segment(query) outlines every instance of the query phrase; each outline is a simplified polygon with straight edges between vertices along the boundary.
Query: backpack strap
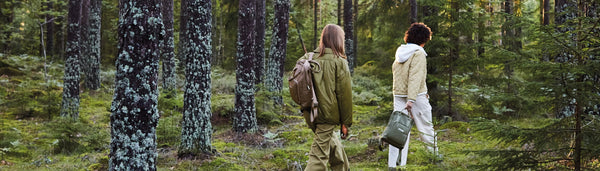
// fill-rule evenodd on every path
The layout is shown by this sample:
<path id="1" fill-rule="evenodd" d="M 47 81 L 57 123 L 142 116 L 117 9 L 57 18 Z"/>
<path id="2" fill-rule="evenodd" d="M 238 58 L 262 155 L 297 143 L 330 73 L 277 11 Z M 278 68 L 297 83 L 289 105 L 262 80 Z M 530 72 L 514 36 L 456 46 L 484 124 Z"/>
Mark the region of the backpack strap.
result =
<path id="1" fill-rule="evenodd" d="M 319 63 L 313 60 L 314 52 L 309 52 L 308 55 L 309 55 L 308 62 L 313 64 L 315 65 L 310 65 L 314 67 L 312 67 L 312 71 L 313 73 L 317 73 L 321 71 L 321 67 Z"/>
<path id="2" fill-rule="evenodd" d="M 318 102 L 316 96 L 314 83 L 311 84 L 314 84 L 310 86 L 312 86 L 312 101 L 310 113 L 310 121 L 313 122 L 315 122 L 314 121 L 318 115 Z M 315 64 L 316 68 L 311 69 L 313 73 L 316 72 L 320 72 L 321 68 L 320 64 L 318 62 L 314 61 L 313 62 L 313 58 L 314 52 L 310 52 L 309 55 L 308 61 L 311 63 Z M 319 70 L 316 70 L 317 69 Z"/>

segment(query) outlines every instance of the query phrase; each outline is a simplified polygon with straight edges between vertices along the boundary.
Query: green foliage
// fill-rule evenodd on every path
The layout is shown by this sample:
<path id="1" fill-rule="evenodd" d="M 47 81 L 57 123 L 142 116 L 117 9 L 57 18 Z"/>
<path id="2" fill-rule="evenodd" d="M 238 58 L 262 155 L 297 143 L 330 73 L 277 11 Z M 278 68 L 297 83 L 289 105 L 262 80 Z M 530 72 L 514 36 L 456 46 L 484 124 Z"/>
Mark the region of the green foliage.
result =
<path id="1" fill-rule="evenodd" d="M 32 152 L 28 150 L 27 146 L 23 142 L 22 136 L 24 136 L 22 132 L 17 128 L 12 126 L 17 126 L 11 124 L 5 125 L 3 124 L 7 121 L 3 118 L 0 122 L 2 123 L 0 131 L 0 137 L 4 137 L 0 139 L 0 160 L 4 160 L 6 156 L 23 157 L 30 157 Z"/>
<path id="2" fill-rule="evenodd" d="M 109 157 L 107 156 L 102 156 L 99 161 L 98 163 L 93 164 L 88 167 L 89 170 L 108 170 L 109 161 Z"/>
<path id="3" fill-rule="evenodd" d="M 255 94 L 255 99 L 257 116 L 257 120 L 259 124 L 278 125 L 282 125 L 283 123 L 281 122 L 280 115 L 282 111 L 277 111 L 278 108 L 271 99 L 273 92 L 270 92 L 265 89 L 262 85 L 262 84 L 258 86 L 259 91 Z"/>
<path id="4" fill-rule="evenodd" d="M 160 93 L 158 100 L 158 104 L 157 107 L 160 113 L 161 113 L 161 117 L 166 117 L 175 115 L 175 113 L 181 114 L 183 111 L 183 94 L 178 94 L 178 95 L 174 97 L 167 93 Z"/>
<path id="5" fill-rule="evenodd" d="M 71 118 L 59 117 L 47 124 L 46 128 L 51 138 L 56 140 L 51 144 L 54 153 L 59 154 L 57 153 L 73 154 L 90 151 L 101 151 L 108 148 L 109 140 L 109 134 L 107 129 L 102 129 L 102 127 L 93 126 L 85 120 L 73 121 Z"/>
<path id="6" fill-rule="evenodd" d="M 530 121 L 522 124 L 529 127 L 517 127 L 502 123 L 496 120 L 486 120 L 480 119 L 475 121 L 473 125 L 474 131 L 483 133 L 487 139 L 498 140 L 502 144 L 504 148 L 494 149 L 486 149 L 474 151 L 475 154 L 482 156 L 491 158 L 491 162 L 478 164 L 477 168 L 491 169 L 496 170 L 525 169 L 529 168 L 534 169 L 549 169 L 557 167 L 565 169 L 563 164 L 558 161 L 571 162 L 571 158 L 570 153 L 573 147 L 571 143 L 564 142 L 573 142 L 572 137 L 574 130 L 569 127 L 574 122 L 572 117 L 568 118 L 549 120 L 545 123 L 535 124 L 539 127 L 531 128 Z M 600 121 L 597 117 L 593 117 L 587 121 L 588 126 L 584 127 L 582 131 L 584 139 L 582 148 L 586 149 L 583 155 L 584 159 L 591 160 L 598 157 L 597 142 L 599 134 L 594 126 L 600 125 Z"/>
<path id="7" fill-rule="evenodd" d="M 216 94 L 211 96 L 211 110 L 213 114 L 214 115 L 218 115 L 227 118 L 233 116 L 235 99 L 235 95 L 231 94 Z"/>
<path id="8" fill-rule="evenodd" d="M 211 73 L 211 81 L 212 87 L 211 87 L 213 94 L 217 95 L 222 94 L 232 94 L 234 93 L 234 89 L 236 84 L 235 73 L 227 70 L 224 70 L 218 67 L 213 67 Z"/>
<path id="9" fill-rule="evenodd" d="M 292 129 L 292 130 L 279 133 L 279 137 L 283 138 L 283 145 L 289 146 L 301 144 L 308 142 L 308 139 L 313 139 L 311 138 L 315 135 L 314 134 L 311 129 Z M 302 126 L 306 126 L 304 123 Z M 309 127 L 304 127 L 307 128 Z"/>
<path id="10" fill-rule="evenodd" d="M 390 101 L 392 97 L 390 93 L 391 89 L 391 86 L 387 86 L 380 81 L 381 80 L 378 76 L 373 74 L 377 68 L 374 61 L 369 61 L 363 65 L 354 69 L 354 75 L 352 76 L 353 82 L 352 88 L 353 90 L 353 100 L 354 104 L 369 105 L 379 105 L 380 102 L 385 101 Z"/>
<path id="11" fill-rule="evenodd" d="M 61 98 L 60 94 L 62 91 L 60 85 L 56 79 L 51 77 L 51 76 L 56 74 L 57 69 L 56 65 L 50 65 L 48 68 L 48 76 L 50 77 L 47 82 L 43 78 L 43 71 L 40 71 L 40 64 L 41 62 L 39 57 L 26 55 L 15 56 L 7 55 L 8 56 L 0 55 L 0 60 L 7 65 L 18 67 L 20 72 L 27 73 L 27 75 L 17 76 L 2 76 L 0 79 L 0 94 L 3 98 L 0 99 L 0 103 L 5 107 L 5 112 L 10 115 L 17 118 L 22 118 L 37 117 L 46 119 L 50 119 L 54 116 L 57 116 L 60 109 Z"/>
<path id="12" fill-rule="evenodd" d="M 182 118 L 180 114 L 176 115 L 174 115 L 166 117 L 162 117 L 159 121 L 157 128 L 156 127 L 157 145 L 159 147 L 172 147 L 176 145 L 180 142 L 181 132 L 181 118 Z"/>

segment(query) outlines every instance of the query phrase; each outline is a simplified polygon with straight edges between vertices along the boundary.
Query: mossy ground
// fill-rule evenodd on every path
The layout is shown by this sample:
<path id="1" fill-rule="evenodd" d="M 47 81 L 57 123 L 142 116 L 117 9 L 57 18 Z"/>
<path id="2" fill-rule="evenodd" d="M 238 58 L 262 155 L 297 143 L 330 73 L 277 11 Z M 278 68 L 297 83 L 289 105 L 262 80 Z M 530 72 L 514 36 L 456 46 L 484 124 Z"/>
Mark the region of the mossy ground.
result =
<path id="1" fill-rule="evenodd" d="M 97 91 L 82 90 L 81 99 L 80 117 L 77 123 L 62 120 L 59 116 L 62 70 L 60 64 L 53 64 L 49 66 L 48 80 L 44 80 L 44 72 L 37 67 L 23 67 L 17 68 L 26 75 L 0 75 L 0 170 L 107 170 L 110 136 L 109 122 L 110 110 L 113 93 L 112 79 L 115 75 L 112 68 L 102 72 L 104 78 L 102 87 Z M 214 78 L 213 111 L 213 127 L 214 131 L 212 143 L 218 153 L 208 157 L 204 156 L 188 160 L 177 159 L 177 145 L 179 141 L 183 93 L 180 89 L 174 97 L 159 96 L 159 108 L 161 116 L 157 130 L 158 154 L 158 170 L 300 170 L 305 166 L 313 135 L 295 109 L 287 92 L 283 92 L 285 104 L 283 108 L 267 107 L 270 103 L 261 103 L 261 110 L 269 116 L 258 116 L 272 120 L 261 122 L 260 129 L 255 134 L 239 135 L 232 132 L 231 120 L 233 105 L 232 85 L 220 83 L 227 78 L 235 78 L 231 72 L 218 72 L 219 78 Z M 412 135 L 407 170 L 469 170 L 470 166 L 487 160 L 476 156 L 468 151 L 495 147 L 498 143 L 485 140 L 484 136 L 471 132 L 469 122 L 449 122 L 442 125 L 435 125 L 436 130 L 441 130 L 438 135 L 439 148 L 444 157 L 442 162 L 434 162 L 434 157 L 426 152 L 425 146 L 416 135 Z M 391 110 L 391 101 L 382 100 L 364 105 L 354 105 L 354 124 L 350 129 L 350 137 L 342 142 L 349 158 L 352 170 L 387 170 L 387 149 L 379 152 L 374 141 L 383 130 Z M 0 61 L 15 66 L 38 66 L 40 59 L 36 57 L 22 56 L 0 56 Z"/>

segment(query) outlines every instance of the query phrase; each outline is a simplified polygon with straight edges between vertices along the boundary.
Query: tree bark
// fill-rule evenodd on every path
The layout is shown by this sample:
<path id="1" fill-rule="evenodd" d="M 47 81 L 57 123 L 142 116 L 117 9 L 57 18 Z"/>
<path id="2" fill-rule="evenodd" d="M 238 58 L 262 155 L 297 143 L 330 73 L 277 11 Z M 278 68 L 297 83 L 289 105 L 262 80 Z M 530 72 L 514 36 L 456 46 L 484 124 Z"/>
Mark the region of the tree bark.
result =
<path id="1" fill-rule="evenodd" d="M 478 28 L 477 33 L 477 41 L 479 45 L 477 47 L 477 57 L 482 57 L 483 53 L 485 53 L 485 49 L 483 45 L 485 40 L 486 33 L 486 29 L 484 17 L 485 17 L 485 12 L 479 12 Z M 485 9 L 485 11 L 487 11 L 488 5 L 488 1 L 486 0 L 482 0 L 479 2 L 479 6 L 481 9 Z"/>
<path id="2" fill-rule="evenodd" d="M 187 55 L 186 49 L 188 40 L 184 38 L 187 31 L 188 30 L 187 25 L 185 22 L 181 22 L 182 21 L 187 21 L 188 14 L 187 13 L 187 0 L 182 0 L 180 5 L 180 24 L 179 29 L 180 27 L 179 34 L 178 54 L 179 61 L 180 61 L 180 66 L 185 66 L 185 62 L 186 60 L 185 58 Z"/>
<path id="3" fill-rule="evenodd" d="M 52 56 L 54 55 L 52 51 L 53 50 L 48 51 L 48 49 L 52 49 L 54 48 L 54 26 L 55 26 L 53 21 L 50 22 L 46 24 L 46 29 L 47 33 L 44 35 L 46 35 L 46 39 L 45 43 L 46 50 L 48 54 L 46 54 Z M 48 11 L 52 11 L 54 10 L 53 5 L 54 4 L 53 1 L 47 0 L 45 4 L 46 4 L 46 10 Z M 51 15 L 52 14 L 48 14 L 44 17 L 46 17 L 46 21 L 52 20 L 55 16 Z"/>
<path id="4" fill-rule="evenodd" d="M 542 13 L 542 25 L 548 25 L 550 21 L 550 0 L 541 0 L 543 1 L 542 10 L 541 9 Z"/>
<path id="5" fill-rule="evenodd" d="M 318 0 L 313 0 L 314 4 L 313 5 L 314 14 L 313 27 L 314 25 L 313 32 L 313 47 L 310 51 L 314 50 L 315 49 L 319 46 L 318 43 L 319 39 L 318 36 L 319 34 L 317 28 L 318 14 L 317 16 L 318 8 Z"/>
<path id="6" fill-rule="evenodd" d="M 409 0 L 410 8 L 410 21 L 409 19 L 410 24 L 418 22 L 417 12 L 418 7 L 417 2 L 416 0 Z"/>
<path id="7" fill-rule="evenodd" d="M 160 0 L 120 0 L 118 32 L 119 40 L 118 47 L 119 53 L 116 64 L 115 90 L 111 107 L 111 134 L 109 170 L 156 170 L 157 157 L 156 144 L 156 128 L 159 118 L 157 107 L 158 97 L 158 69 L 160 52 L 159 43 L 163 38 L 161 33 L 163 29 L 160 12 Z"/>
<path id="8" fill-rule="evenodd" d="M 254 96 L 255 80 L 256 80 L 254 71 L 255 51 L 255 5 L 253 0 L 239 0 L 239 7 L 238 30 L 237 57 L 236 78 L 235 99 L 235 116 L 233 119 L 233 131 L 240 133 L 244 133 L 256 131 L 258 128 L 257 126 L 255 100 Z"/>
<path id="9" fill-rule="evenodd" d="M 265 0 L 255 0 L 256 10 L 256 36 L 255 40 L 256 48 L 255 47 L 256 53 L 255 64 L 256 83 L 257 85 L 263 82 L 265 69 L 265 31 L 266 23 L 265 18 L 266 8 L 266 4 Z"/>
<path id="10" fill-rule="evenodd" d="M 338 0 L 337 8 L 338 6 L 337 15 L 337 25 L 342 25 L 341 21 L 343 17 L 342 16 L 341 8 L 342 4 L 342 0 Z"/>
<path id="11" fill-rule="evenodd" d="M 268 91 L 275 92 L 276 95 L 272 98 L 277 105 L 282 105 L 283 101 L 281 93 L 283 86 L 284 63 L 285 63 L 288 32 L 290 0 L 276 0 L 274 5 L 275 13 L 272 38 L 271 45 L 269 52 L 269 56 L 267 64 L 267 68 L 265 84 Z"/>
<path id="12" fill-rule="evenodd" d="M 353 25 L 354 27 L 353 16 L 353 4 L 352 0 L 344 0 L 344 27 L 343 27 L 345 34 L 345 50 L 350 72 L 353 73 L 354 66 L 355 61 L 354 40 L 354 30 Z"/>
<path id="13" fill-rule="evenodd" d="M 458 60 L 459 56 L 459 47 L 460 49 L 459 42 L 459 37 L 460 33 L 455 33 L 450 36 L 451 42 L 453 42 L 453 46 L 450 49 L 449 67 L 448 78 L 449 76 L 448 83 L 448 115 L 452 117 L 456 120 L 458 120 L 458 114 L 454 112 L 453 105 L 453 77 L 454 61 Z M 458 0 L 453 0 L 449 3 L 451 3 L 452 12 L 450 13 L 450 17 L 452 28 L 453 26 L 452 30 L 458 30 L 455 26 L 455 22 L 457 22 L 459 18 L 459 11 L 460 11 L 459 7 Z"/>
<path id="14" fill-rule="evenodd" d="M 176 65 L 174 49 L 174 29 L 173 23 L 174 17 L 173 13 L 174 9 L 173 7 L 174 1 L 172 0 L 165 0 L 161 3 L 163 4 L 161 8 L 165 32 L 164 41 L 161 41 L 161 49 L 163 84 L 163 88 L 170 96 L 174 96 L 176 93 L 176 84 L 177 86 L 176 77 Z"/>
<path id="15" fill-rule="evenodd" d="M 76 120 L 79 114 L 79 106 L 80 102 L 79 93 L 80 71 L 79 60 L 81 53 L 81 42 L 80 27 L 82 11 L 82 0 L 69 0 L 68 5 L 68 18 L 67 41 L 67 55 L 65 61 L 64 82 L 62 98 L 61 115 L 63 117 L 70 117 Z"/>
<path id="16" fill-rule="evenodd" d="M 188 30 L 185 34 L 185 38 L 189 40 L 187 48 L 186 75 L 186 84 L 184 98 L 184 110 L 182 124 L 181 144 L 179 146 L 178 157 L 185 158 L 193 156 L 197 156 L 202 153 L 209 154 L 213 154 L 211 145 L 212 133 L 211 116 L 212 118 L 211 105 L 211 65 L 210 61 L 212 56 L 212 25 L 212 5 L 210 0 L 190 0 L 186 3 L 188 20 L 184 21 L 188 28 L 195 28 Z"/>
<path id="17" fill-rule="evenodd" d="M 84 88 L 92 90 L 97 90 L 100 86 L 100 68 L 101 50 L 100 46 L 101 34 L 101 14 L 102 0 L 90 0 L 89 11 L 89 24 L 88 26 L 87 37 L 83 38 L 86 42 L 85 44 L 87 48 L 84 55 L 85 66 L 84 71 L 85 75 Z"/>

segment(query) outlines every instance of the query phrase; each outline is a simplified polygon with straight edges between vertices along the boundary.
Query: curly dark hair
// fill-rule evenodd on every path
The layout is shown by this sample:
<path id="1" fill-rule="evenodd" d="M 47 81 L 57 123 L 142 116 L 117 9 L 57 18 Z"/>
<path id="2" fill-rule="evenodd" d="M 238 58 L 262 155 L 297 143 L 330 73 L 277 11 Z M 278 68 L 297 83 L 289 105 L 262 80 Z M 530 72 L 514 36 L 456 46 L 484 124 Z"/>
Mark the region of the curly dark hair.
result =
<path id="1" fill-rule="evenodd" d="M 423 23 L 413 23 L 405 33 L 405 35 L 404 39 L 406 43 L 413 43 L 419 45 L 426 43 L 431 39 L 432 32 L 431 30 L 428 26 Z"/>

